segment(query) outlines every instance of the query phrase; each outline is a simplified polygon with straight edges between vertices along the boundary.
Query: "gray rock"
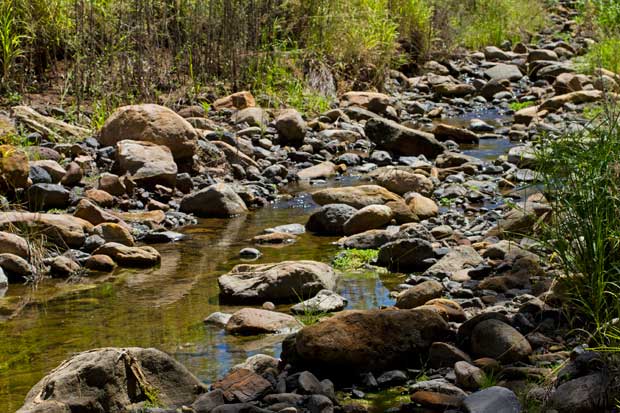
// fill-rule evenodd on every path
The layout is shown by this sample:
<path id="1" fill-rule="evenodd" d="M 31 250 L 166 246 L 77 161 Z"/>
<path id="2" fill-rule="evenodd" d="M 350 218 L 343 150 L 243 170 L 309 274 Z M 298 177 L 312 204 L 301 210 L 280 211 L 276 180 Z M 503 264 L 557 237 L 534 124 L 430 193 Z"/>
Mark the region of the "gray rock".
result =
<path id="1" fill-rule="evenodd" d="M 340 235 L 344 233 L 344 224 L 358 211 L 354 208 L 345 204 L 330 204 L 322 207 L 322 208 L 311 215 L 306 225 L 306 229 L 309 231 L 321 234 Z"/>
<path id="2" fill-rule="evenodd" d="M 43 211 L 51 209 L 66 209 L 69 205 L 70 191 L 58 184 L 35 184 L 30 187 L 27 192 L 29 209 L 32 211 Z"/>
<path id="3" fill-rule="evenodd" d="M 524 336 L 511 326 L 497 319 L 489 319 L 480 322 L 473 329 L 471 337 L 471 349 L 473 354 L 477 357 L 490 357 L 506 363 L 520 361 L 527 358 L 532 352 L 531 346 Z"/>
<path id="4" fill-rule="evenodd" d="M 154 186 L 158 184 L 173 188 L 176 184 L 177 166 L 174 160 L 171 150 L 166 146 L 158 145 L 148 142 L 143 142 L 127 140 L 123 140 L 117 143 L 117 149 L 116 154 L 118 165 L 118 173 L 121 175 L 128 174 L 139 186 Z"/>
<path id="5" fill-rule="evenodd" d="M 299 112 L 294 109 L 286 109 L 275 119 L 275 125 L 282 142 L 288 144 L 298 145 L 302 143 L 306 133 L 307 129 L 306 123 Z"/>
<path id="6" fill-rule="evenodd" d="M 418 382 L 410 386 L 409 389 L 410 393 L 412 394 L 418 391 L 426 391 L 444 394 L 447 395 L 461 397 L 465 397 L 467 394 L 463 390 L 456 386 L 448 382 L 444 379 L 435 379 L 431 380 Z"/>
<path id="7" fill-rule="evenodd" d="M 242 198 L 234 191 L 230 185 L 223 184 L 214 184 L 195 193 L 188 195 L 182 199 L 180 207 L 180 212 L 193 213 L 199 216 L 208 217 L 228 217 L 247 213 L 248 209 Z"/>
<path id="8" fill-rule="evenodd" d="M 476 392 L 465 398 L 463 402 L 463 407 L 467 413 L 519 413 L 522 411 L 521 406 L 517 397 L 512 391 L 506 388 L 497 386 L 494 386 L 489 388 Z"/>
<path id="9" fill-rule="evenodd" d="M 192 405 L 192 407 L 196 413 L 209 413 L 217 407 L 225 404 L 224 396 L 222 391 L 218 389 L 200 395 Z"/>
<path id="10" fill-rule="evenodd" d="M 246 335 L 273 334 L 290 333 L 296 330 L 302 325 L 292 316 L 278 312 L 261 309 L 251 308 L 244 308 L 234 313 L 226 325 L 226 331 L 231 334 Z"/>
<path id="11" fill-rule="evenodd" d="M 197 389 L 203 389 L 203 384 L 183 366 L 165 353 L 154 349 L 132 348 L 105 348 L 79 353 L 70 358 L 37 383 L 28 393 L 23 407 L 17 411 L 21 413 L 85 411 L 115 413 L 125 412 L 136 400 L 149 400 L 145 397 L 137 398 L 136 387 L 141 382 L 150 387 L 160 405 L 173 408 L 191 404 L 195 399 Z"/>
<path id="12" fill-rule="evenodd" d="M 374 118 L 367 121 L 365 128 L 365 132 L 368 138 L 380 148 L 390 151 L 398 155 L 407 156 L 412 156 L 424 155 L 429 158 L 433 159 L 443 152 L 445 148 L 435 138 L 432 134 L 408 128 L 397 123 L 383 118 Z"/>
<path id="13" fill-rule="evenodd" d="M 330 290 L 321 290 L 315 297 L 297 304 L 290 308 L 293 314 L 302 314 L 310 312 L 313 313 L 321 313 L 334 312 L 342 310 L 346 307 L 347 301 L 345 298 Z"/>
<path id="14" fill-rule="evenodd" d="M 390 242 L 381 247 L 378 256 L 378 264 L 385 266 L 392 271 L 425 271 L 430 265 L 427 260 L 434 257 L 432 245 L 427 241 L 416 238 L 411 239 L 402 239 Z"/>
<path id="15" fill-rule="evenodd" d="M 486 76 L 493 80 L 502 80 L 506 79 L 510 81 L 519 81 L 523 76 L 523 75 L 517 65 L 506 64 L 500 63 L 488 69 L 484 72 Z"/>
<path id="16" fill-rule="evenodd" d="M 51 176 L 45 169 L 40 166 L 35 165 L 31 165 L 29 172 L 29 178 L 32 180 L 33 184 L 46 183 L 50 184 L 54 182 Z"/>
<path id="17" fill-rule="evenodd" d="M 248 259 L 252 259 L 254 260 L 259 258 L 263 255 L 262 254 L 258 249 L 254 248 L 244 248 L 240 251 L 239 256 L 242 258 Z"/>
<path id="18" fill-rule="evenodd" d="M 600 373 L 595 373 L 568 381 L 560 385 L 552 394 L 549 401 L 549 405 L 561 412 L 581 413 L 600 412 L 604 411 L 607 401 L 605 377 Z"/>
<path id="19" fill-rule="evenodd" d="M 431 266 L 425 273 L 437 276 L 450 276 L 455 272 L 465 268 L 474 268 L 483 262 L 483 260 L 476 250 L 469 246 L 456 246 L 436 263 Z"/>
<path id="20" fill-rule="evenodd" d="M 286 233 L 295 235 L 299 235 L 305 233 L 305 229 L 304 225 L 300 224 L 285 224 L 287 225 L 282 225 L 270 228 L 264 230 L 265 233 Z"/>
<path id="21" fill-rule="evenodd" d="M 382 374 L 377 378 L 377 382 L 379 386 L 385 387 L 389 387 L 401 385 L 405 383 L 408 379 L 407 374 L 401 370 L 392 370 Z"/>
<path id="22" fill-rule="evenodd" d="M 333 403 L 328 397 L 321 395 L 313 395 L 308 398 L 307 407 L 309 413 L 333 413 L 334 409 Z"/>
<path id="23" fill-rule="evenodd" d="M 484 372 L 479 368 L 465 361 L 457 361 L 454 366 L 454 370 L 456 378 L 456 384 L 461 387 L 467 389 L 478 389 L 482 385 L 484 378 Z"/>
<path id="24" fill-rule="evenodd" d="M 204 323 L 209 324 L 216 325 L 222 327 L 226 326 L 233 314 L 229 314 L 220 312 L 214 312 L 204 319 Z"/>
<path id="25" fill-rule="evenodd" d="M 334 290 L 337 277 L 332 268 L 325 264 L 313 261 L 285 261 L 280 263 L 270 264 L 243 264 L 235 266 L 229 273 L 218 277 L 221 299 L 234 302 L 256 302 L 260 303 L 265 301 L 282 302 L 289 302 L 296 299 L 300 296 L 304 297 L 313 296 L 323 289 Z"/>

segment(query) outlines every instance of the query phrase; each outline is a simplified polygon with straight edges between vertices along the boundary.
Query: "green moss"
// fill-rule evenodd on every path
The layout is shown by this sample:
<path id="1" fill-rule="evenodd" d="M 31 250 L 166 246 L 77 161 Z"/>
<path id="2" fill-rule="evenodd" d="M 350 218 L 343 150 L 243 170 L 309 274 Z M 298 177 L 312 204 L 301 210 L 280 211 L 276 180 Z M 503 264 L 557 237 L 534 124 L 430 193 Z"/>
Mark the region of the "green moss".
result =
<path id="1" fill-rule="evenodd" d="M 375 261 L 378 256 L 378 250 L 370 249 L 365 250 L 357 249 L 349 249 L 351 250 L 346 250 L 340 253 L 334 258 L 333 263 L 334 268 L 341 270 L 353 270 L 361 268 Z"/>
<path id="2" fill-rule="evenodd" d="M 411 403 L 410 397 L 406 388 L 402 387 L 395 387 L 381 392 L 367 393 L 364 399 L 351 399 L 350 395 L 340 394 L 338 395 L 340 400 L 343 404 L 358 404 L 367 408 L 370 413 L 381 413 L 391 408 L 404 404 Z"/>

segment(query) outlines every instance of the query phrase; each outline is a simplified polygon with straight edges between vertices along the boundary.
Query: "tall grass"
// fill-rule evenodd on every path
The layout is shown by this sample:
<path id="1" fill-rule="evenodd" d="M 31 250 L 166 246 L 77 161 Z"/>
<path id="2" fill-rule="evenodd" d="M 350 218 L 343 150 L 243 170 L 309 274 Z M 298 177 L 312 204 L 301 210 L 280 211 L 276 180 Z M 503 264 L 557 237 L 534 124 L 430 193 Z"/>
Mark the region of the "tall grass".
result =
<path id="1" fill-rule="evenodd" d="M 591 26 L 595 36 L 597 36 L 599 41 L 589 50 L 585 57 L 587 69 L 593 70 L 601 67 L 616 72 L 620 72 L 620 2 L 613 0 L 581 0 L 580 5 L 581 18 L 587 26 Z"/>
<path id="2" fill-rule="evenodd" d="M 545 237 L 553 259 L 559 262 L 564 273 L 558 281 L 569 298 L 568 306 L 585 330 L 592 332 L 594 340 L 601 345 L 618 347 L 618 318 L 620 314 L 620 124 L 620 113 L 617 107 L 608 105 L 599 117 L 585 132 L 568 135 L 556 141 L 548 142 L 539 153 L 540 168 L 547 194 L 553 205 L 555 217 L 545 229 Z"/>
<path id="3" fill-rule="evenodd" d="M 539 21 L 536 17 L 542 9 L 536 0 L 149 0 L 0 0 L 5 11 L 0 18 L 9 21 L 8 30 L 13 58 L 3 59 L 14 69 L 5 71 L 14 83 L 29 92 L 54 88 L 80 105 L 82 101 L 105 99 L 111 96 L 120 101 L 165 100 L 174 103 L 187 98 L 199 100 L 227 89 L 236 90 L 254 87 L 268 95 L 283 94 L 273 101 L 277 103 L 306 102 L 311 107 L 325 104 L 314 98 L 317 92 L 325 96 L 325 84 L 334 81 L 328 75 L 322 84 L 316 85 L 317 61 L 321 73 L 329 72 L 342 85 L 364 88 L 381 88 L 388 70 L 402 63 L 427 59 L 442 40 L 445 47 L 462 44 L 473 47 L 519 38 L 526 31 L 536 29 Z M 288 81 L 262 81 L 260 74 L 283 74 Z M 334 85 L 327 90 L 333 93 Z"/>

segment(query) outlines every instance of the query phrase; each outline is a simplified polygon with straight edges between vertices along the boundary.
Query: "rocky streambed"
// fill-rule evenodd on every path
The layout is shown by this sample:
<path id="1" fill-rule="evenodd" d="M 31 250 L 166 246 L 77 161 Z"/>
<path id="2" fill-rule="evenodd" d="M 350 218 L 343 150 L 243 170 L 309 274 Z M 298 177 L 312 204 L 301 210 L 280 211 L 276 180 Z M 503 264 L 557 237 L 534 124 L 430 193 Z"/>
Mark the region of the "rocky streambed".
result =
<path id="1" fill-rule="evenodd" d="M 32 130 L 27 148 L 3 145 L 0 178 L 7 201 L 0 219 L 0 282 L 3 286 L 0 358 L 0 410 L 27 412 L 117 412 L 126 411 L 265 412 L 269 411 L 520 412 L 536 405 L 549 412 L 603 412 L 617 393 L 615 379 L 597 354 L 585 350 L 562 313 L 562 294 L 551 285 L 555 271 L 534 241 L 536 226 L 554 212 L 536 185 L 534 142 L 585 128 L 584 108 L 616 96 L 620 86 L 617 75 L 603 71 L 590 75 L 579 74 L 572 60 L 593 43 L 574 33 L 573 11 L 558 4 L 552 16 L 553 27 L 530 44 L 508 44 L 425 64 L 418 74 L 391 73 L 383 92 L 347 92 L 336 107 L 310 120 L 293 109 L 278 111 L 260 109 L 248 91 L 214 101 L 208 113 L 203 106 L 164 107 L 153 104 L 119 108 L 96 134 L 62 121 L 62 112 L 48 108 L 14 107 L 4 123 Z M 371 251 L 372 260 L 355 271 L 332 269 L 332 259 L 344 249 Z"/>

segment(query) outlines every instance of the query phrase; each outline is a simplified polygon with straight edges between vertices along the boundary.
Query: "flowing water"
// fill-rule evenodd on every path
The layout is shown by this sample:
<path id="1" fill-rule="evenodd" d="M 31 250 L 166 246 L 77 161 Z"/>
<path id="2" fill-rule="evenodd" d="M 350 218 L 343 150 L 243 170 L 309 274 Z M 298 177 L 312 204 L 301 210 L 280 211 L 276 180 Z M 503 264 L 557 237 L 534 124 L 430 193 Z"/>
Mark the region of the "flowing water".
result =
<path id="1" fill-rule="evenodd" d="M 213 219 L 200 220 L 199 224 L 182 230 L 189 238 L 178 243 L 154 246 L 162 253 L 161 267 L 145 270 L 119 270 L 111 277 L 95 280 L 87 289 L 35 304 L 27 304 L 28 296 L 32 294 L 29 287 L 11 285 L 4 300 L 26 304 L 17 317 L 0 323 L 0 412 L 13 412 L 21 406 L 27 392 L 35 383 L 72 353 L 98 347 L 115 346 L 123 347 L 134 346 L 159 348 L 171 354 L 205 382 L 212 382 L 234 365 L 257 353 L 279 356 L 281 336 L 240 338 L 227 335 L 219 328 L 205 325 L 202 320 L 214 311 L 233 312 L 237 307 L 219 305 L 217 277 L 239 263 L 238 253 L 241 248 L 251 246 L 249 239 L 270 227 L 291 223 L 304 223 L 316 207 L 307 192 L 317 187 L 289 187 L 291 198 L 245 216 L 229 220 Z M 389 289 L 403 280 L 399 275 L 370 271 L 342 274 L 337 291 L 349 299 L 349 308 L 364 309 L 393 304 Z M 263 254 L 259 263 L 306 259 L 330 262 L 339 249 L 332 243 L 337 239 L 303 234 L 295 244 L 282 247 L 260 247 Z M 469 149 L 466 153 L 490 160 L 505 152 L 510 144 L 506 139 L 482 141 L 478 147 Z M 43 295 L 59 289 L 59 282 L 49 281 L 36 294 Z M 354 185 L 356 180 L 346 179 L 338 182 L 328 182 L 323 186 Z M 496 113 L 486 116 L 476 115 L 484 120 L 497 119 Z M 457 119 L 457 124 L 468 119 Z"/>

